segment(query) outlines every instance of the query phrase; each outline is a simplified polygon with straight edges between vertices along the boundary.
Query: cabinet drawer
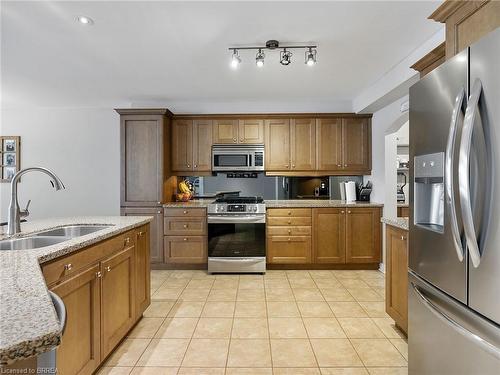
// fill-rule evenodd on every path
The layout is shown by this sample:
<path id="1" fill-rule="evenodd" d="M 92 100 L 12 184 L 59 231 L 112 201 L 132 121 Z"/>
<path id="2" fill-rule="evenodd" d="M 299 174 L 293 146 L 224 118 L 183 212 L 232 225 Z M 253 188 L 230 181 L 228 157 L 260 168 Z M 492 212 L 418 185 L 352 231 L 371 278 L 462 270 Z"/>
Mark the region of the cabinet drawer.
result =
<path id="1" fill-rule="evenodd" d="M 311 263 L 312 256 L 311 245 L 311 236 L 267 236 L 267 259 L 268 263 L 281 264 L 288 264 L 292 263 L 301 264 Z"/>
<path id="2" fill-rule="evenodd" d="M 205 217 L 206 215 L 206 209 L 202 208 L 184 208 L 180 207 L 182 208 L 166 208 L 164 212 L 165 212 L 165 217 Z"/>
<path id="3" fill-rule="evenodd" d="M 267 226 L 267 235 L 274 236 L 311 236 L 311 226 Z"/>
<path id="4" fill-rule="evenodd" d="M 54 283 L 67 276 L 75 274 L 79 270 L 86 266 L 99 260 L 117 251 L 124 249 L 126 245 L 134 244 L 135 238 L 135 231 L 131 230 L 112 238 L 86 248 L 84 248 L 73 254 L 63 257 L 42 265 L 42 272 L 48 285 Z"/>
<path id="5" fill-rule="evenodd" d="M 164 220 L 164 235 L 185 235 L 189 236 L 206 235 L 207 231 L 206 219 L 201 217 L 194 217 L 190 218 L 166 217 Z"/>
<path id="6" fill-rule="evenodd" d="M 267 225 L 270 226 L 311 226 L 311 221 L 312 223 L 311 217 L 268 217 L 267 220 Z"/>
<path id="7" fill-rule="evenodd" d="M 207 236 L 166 236 L 164 240 L 164 245 L 165 259 L 167 263 L 188 263 L 192 264 L 199 263 L 207 263 Z"/>
<path id="8" fill-rule="evenodd" d="M 270 217 L 311 217 L 311 209 L 309 208 L 275 208 L 271 209 L 267 209 L 267 216 Z"/>

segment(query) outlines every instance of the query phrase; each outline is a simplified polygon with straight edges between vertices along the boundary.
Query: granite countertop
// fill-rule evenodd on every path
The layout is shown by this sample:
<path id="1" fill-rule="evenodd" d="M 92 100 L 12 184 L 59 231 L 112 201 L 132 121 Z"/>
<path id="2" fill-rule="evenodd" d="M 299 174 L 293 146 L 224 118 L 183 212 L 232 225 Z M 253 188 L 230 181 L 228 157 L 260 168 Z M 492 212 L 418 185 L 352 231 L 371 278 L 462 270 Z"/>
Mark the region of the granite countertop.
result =
<path id="1" fill-rule="evenodd" d="M 383 207 L 383 204 L 378 203 L 374 202 L 348 202 L 340 200 L 311 199 L 310 199 L 301 199 L 297 200 L 265 200 L 266 208 L 302 208 L 343 207 Z"/>
<path id="2" fill-rule="evenodd" d="M 78 217 L 50 219 L 21 223 L 22 232 L 10 238 L 21 237 L 44 230 L 75 224 L 112 224 L 109 228 L 53 245 L 37 249 L 27 250 L 0 250 L 0 365 L 9 364 L 17 360 L 31 357 L 51 350 L 59 344 L 61 339 L 61 332 L 59 322 L 40 268 L 40 264 L 73 252 L 128 230 L 145 224 L 151 221 L 153 217 L 145 216 L 118 216 L 102 217 Z M 0 240 L 9 238 L 6 234 L 0 234 Z"/>
<path id="3" fill-rule="evenodd" d="M 409 219 L 405 217 L 392 218 L 384 217 L 381 220 L 381 222 L 404 230 L 409 230 Z"/>
<path id="4" fill-rule="evenodd" d="M 409 203 L 397 203 L 397 207 L 409 207 Z"/>
<path id="5" fill-rule="evenodd" d="M 206 208 L 208 204 L 215 202 L 215 198 L 212 199 L 195 199 L 185 202 L 180 201 L 178 202 L 171 202 L 165 203 L 164 202 L 163 207 L 168 208 L 183 207 L 202 208 Z"/>

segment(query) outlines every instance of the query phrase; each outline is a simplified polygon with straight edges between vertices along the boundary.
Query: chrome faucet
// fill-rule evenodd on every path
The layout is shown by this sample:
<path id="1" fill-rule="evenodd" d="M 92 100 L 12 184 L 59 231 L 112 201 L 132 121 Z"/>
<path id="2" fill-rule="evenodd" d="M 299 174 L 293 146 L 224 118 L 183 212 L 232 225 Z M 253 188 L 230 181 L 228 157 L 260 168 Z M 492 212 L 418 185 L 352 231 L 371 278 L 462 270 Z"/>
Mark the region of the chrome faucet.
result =
<path id="1" fill-rule="evenodd" d="M 8 227 L 7 231 L 8 235 L 13 235 L 21 231 L 20 224 L 21 218 L 27 217 L 29 214 L 28 208 L 31 200 L 29 200 L 24 210 L 20 210 L 18 202 L 17 191 L 17 184 L 22 175 L 32 171 L 42 172 L 48 175 L 51 179 L 50 181 L 55 190 L 65 189 L 65 187 L 61 180 L 50 170 L 42 167 L 31 167 L 19 171 L 14 175 L 11 181 L 11 196 L 8 215 Z"/>

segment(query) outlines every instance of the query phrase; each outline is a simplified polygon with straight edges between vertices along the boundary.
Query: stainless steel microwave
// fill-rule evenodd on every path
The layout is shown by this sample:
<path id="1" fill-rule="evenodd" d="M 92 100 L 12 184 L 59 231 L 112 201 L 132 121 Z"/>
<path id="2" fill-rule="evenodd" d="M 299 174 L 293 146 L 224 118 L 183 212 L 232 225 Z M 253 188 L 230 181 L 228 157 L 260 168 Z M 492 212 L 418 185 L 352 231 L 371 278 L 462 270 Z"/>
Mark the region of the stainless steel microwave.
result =
<path id="1" fill-rule="evenodd" d="M 216 145 L 212 146 L 212 171 L 216 172 L 247 171 L 264 171 L 264 145 L 260 144 L 254 144 L 252 145 Z"/>

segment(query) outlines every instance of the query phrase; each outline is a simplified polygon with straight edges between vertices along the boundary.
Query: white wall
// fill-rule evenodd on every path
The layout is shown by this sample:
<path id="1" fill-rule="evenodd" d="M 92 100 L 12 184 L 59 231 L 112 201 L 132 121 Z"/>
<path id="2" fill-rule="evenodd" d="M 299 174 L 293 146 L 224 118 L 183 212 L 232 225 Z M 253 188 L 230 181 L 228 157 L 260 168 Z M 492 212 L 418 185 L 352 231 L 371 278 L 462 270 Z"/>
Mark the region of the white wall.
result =
<path id="1" fill-rule="evenodd" d="M 400 110 L 401 103 L 402 103 L 408 100 L 408 96 L 406 95 L 373 114 L 372 123 L 372 171 L 371 175 L 365 177 L 365 182 L 370 179 L 373 183 L 373 189 L 371 197 L 371 201 L 383 203 L 385 199 L 385 189 L 392 189 L 395 193 L 396 186 L 386 186 L 385 181 L 385 136 L 388 129 L 393 126 L 394 122 L 400 118 L 402 114 Z"/>
<path id="2" fill-rule="evenodd" d="M 119 215 L 120 168 L 119 151 L 119 116 L 113 109 L 81 108 L 76 109 L 60 108 L 26 108 L 24 109 L 3 109 L 1 116 L 1 135 L 21 135 L 21 167 L 42 166 L 53 170 L 60 178 L 66 186 L 66 190 L 53 191 L 47 176 L 34 172 L 24 176 L 18 186 L 20 206 L 24 207 L 28 199 L 32 200 L 30 208 L 30 218 L 35 219 L 60 216 L 97 215 Z M 10 193 L 10 183 L 0 183 L 0 216 L 2 221 L 6 220 Z"/>

